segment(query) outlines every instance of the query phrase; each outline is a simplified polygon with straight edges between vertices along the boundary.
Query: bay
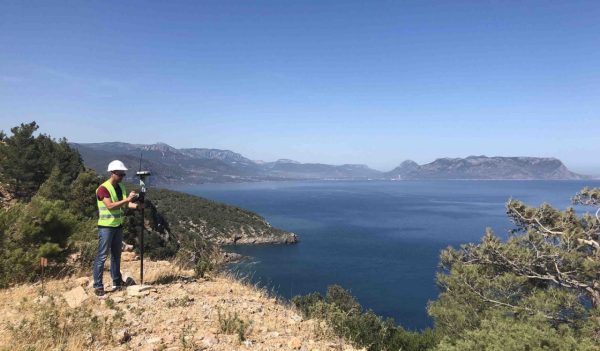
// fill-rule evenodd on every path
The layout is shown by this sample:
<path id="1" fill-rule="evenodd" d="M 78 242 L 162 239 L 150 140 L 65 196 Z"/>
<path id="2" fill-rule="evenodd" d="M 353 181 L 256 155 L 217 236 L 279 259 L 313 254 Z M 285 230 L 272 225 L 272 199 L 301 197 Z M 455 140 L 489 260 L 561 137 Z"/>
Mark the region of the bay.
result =
<path id="1" fill-rule="evenodd" d="M 505 214 L 505 203 L 511 197 L 534 207 L 546 202 L 562 210 L 570 206 L 570 198 L 585 186 L 600 187 L 600 181 L 290 181 L 281 182 L 210 184 L 179 186 L 173 189 L 241 207 L 258 213 L 276 227 L 299 234 L 300 244 L 284 246 L 234 246 L 227 249 L 253 258 L 230 268 L 248 276 L 253 283 L 259 283 L 285 298 L 317 291 L 324 293 L 328 285 L 338 284 L 350 290 L 363 306 L 382 316 L 395 318 L 396 322 L 411 330 L 420 330 L 433 325 L 426 311 L 428 301 L 435 299 L 439 293 L 435 280 L 440 250 L 463 243 L 479 241 L 487 226 L 505 239 L 513 226 Z M 592 209 L 575 207 L 580 212 Z"/>

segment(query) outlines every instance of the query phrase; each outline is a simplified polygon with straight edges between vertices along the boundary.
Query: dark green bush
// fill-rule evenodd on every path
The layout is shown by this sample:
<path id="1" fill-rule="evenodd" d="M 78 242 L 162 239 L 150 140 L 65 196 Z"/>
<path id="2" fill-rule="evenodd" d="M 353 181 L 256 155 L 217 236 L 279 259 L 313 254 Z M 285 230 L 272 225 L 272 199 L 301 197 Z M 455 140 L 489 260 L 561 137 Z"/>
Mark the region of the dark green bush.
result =
<path id="1" fill-rule="evenodd" d="M 78 224 L 75 216 L 64 210 L 65 202 L 58 200 L 54 201 L 36 196 L 28 204 L 20 203 L 7 210 L 0 211 L 0 230 L 2 234 L 0 242 L 1 247 L 0 256 L 0 286 L 4 287 L 15 282 L 32 281 L 39 273 L 39 262 L 41 257 L 46 257 L 50 260 L 49 274 L 53 270 L 58 270 L 65 261 L 69 252 L 68 247 L 69 239 L 76 229 Z"/>
<path id="2" fill-rule="evenodd" d="M 82 172 L 81 172 L 70 186 L 69 201 L 69 207 L 72 212 L 82 218 L 92 219 L 97 220 L 98 212 L 95 194 L 96 190 L 102 181 L 101 179 L 94 170 L 87 170 Z"/>
<path id="3" fill-rule="evenodd" d="M 343 311 L 346 312 L 353 312 L 361 310 L 361 306 L 351 294 L 348 290 L 345 289 L 338 285 L 330 285 L 327 290 L 326 297 L 325 299 L 327 303 L 333 304 Z"/>
<path id="4" fill-rule="evenodd" d="M 323 297 L 319 292 L 314 292 L 303 296 L 296 296 L 292 298 L 292 302 L 300 311 L 303 315 L 309 318 L 318 317 L 314 315 L 313 308 L 323 302 Z"/>
<path id="5" fill-rule="evenodd" d="M 214 266 L 209 260 L 205 259 L 199 259 L 194 268 L 196 275 L 202 278 L 204 278 L 205 274 L 214 268 Z"/>

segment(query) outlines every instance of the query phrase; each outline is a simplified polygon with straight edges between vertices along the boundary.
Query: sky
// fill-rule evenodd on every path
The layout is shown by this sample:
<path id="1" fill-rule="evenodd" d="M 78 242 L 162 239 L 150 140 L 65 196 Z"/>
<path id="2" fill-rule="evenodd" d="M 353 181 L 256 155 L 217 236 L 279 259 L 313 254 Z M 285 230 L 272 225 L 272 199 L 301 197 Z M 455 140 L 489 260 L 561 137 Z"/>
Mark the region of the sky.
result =
<path id="1" fill-rule="evenodd" d="M 281 158 L 334 164 L 359 163 L 381 170 L 389 170 L 408 158 L 423 164 L 440 157 L 465 157 L 470 155 L 558 157 L 573 171 L 600 175 L 600 1 L 347 1 L 0 1 L 0 129 L 6 131 L 22 122 L 37 121 L 41 132 L 79 142 L 121 141 L 135 143 L 165 142 L 175 147 L 202 147 L 234 150 L 252 159 L 270 161 Z"/>

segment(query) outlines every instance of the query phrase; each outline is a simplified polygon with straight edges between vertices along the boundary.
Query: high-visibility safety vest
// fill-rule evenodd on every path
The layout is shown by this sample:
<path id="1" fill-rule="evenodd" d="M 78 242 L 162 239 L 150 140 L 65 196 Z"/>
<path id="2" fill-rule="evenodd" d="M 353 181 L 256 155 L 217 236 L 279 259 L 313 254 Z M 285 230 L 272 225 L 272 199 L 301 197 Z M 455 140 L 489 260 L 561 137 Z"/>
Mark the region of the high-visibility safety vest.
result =
<path id="1" fill-rule="evenodd" d="M 99 212 L 99 216 L 98 225 L 101 226 L 114 227 L 118 227 L 123 224 L 124 216 L 124 210 L 120 207 L 115 209 L 109 210 L 105 205 L 103 201 L 99 201 L 97 195 L 96 197 Z M 103 186 L 109 191 L 112 202 L 116 202 L 122 200 L 117 198 L 117 195 L 115 189 L 108 179 L 107 181 L 100 185 Z M 120 182 L 119 184 L 122 193 L 122 197 L 125 198 L 126 194 L 125 187 Z M 99 187 L 96 191 L 96 196 L 98 191 Z"/>

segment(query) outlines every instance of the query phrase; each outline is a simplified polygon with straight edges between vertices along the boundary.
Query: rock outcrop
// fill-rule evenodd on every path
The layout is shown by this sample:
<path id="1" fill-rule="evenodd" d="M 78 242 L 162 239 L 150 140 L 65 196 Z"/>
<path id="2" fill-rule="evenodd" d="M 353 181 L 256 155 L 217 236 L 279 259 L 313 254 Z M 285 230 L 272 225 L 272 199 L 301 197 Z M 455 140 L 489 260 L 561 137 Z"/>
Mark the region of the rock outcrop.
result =
<path id="1" fill-rule="evenodd" d="M 232 236 L 226 237 L 222 237 L 216 240 L 217 243 L 221 245 L 250 245 L 273 244 L 295 244 L 299 242 L 298 238 L 296 234 L 287 232 L 280 235 L 268 235 L 270 234 L 262 235 L 249 235 L 242 231 L 241 233 L 237 234 L 234 233 Z"/>

